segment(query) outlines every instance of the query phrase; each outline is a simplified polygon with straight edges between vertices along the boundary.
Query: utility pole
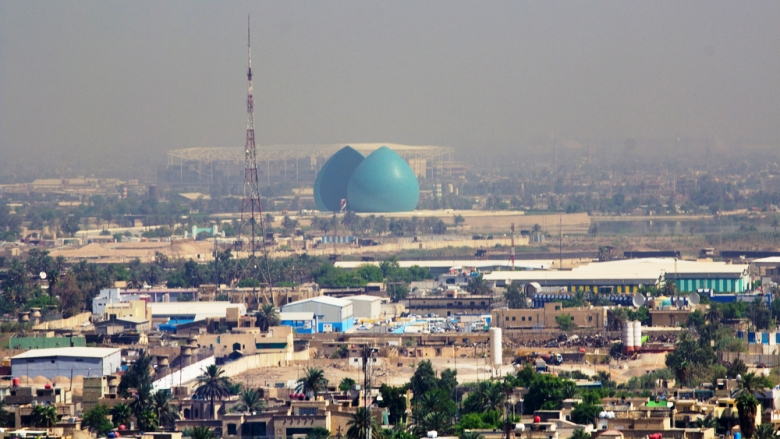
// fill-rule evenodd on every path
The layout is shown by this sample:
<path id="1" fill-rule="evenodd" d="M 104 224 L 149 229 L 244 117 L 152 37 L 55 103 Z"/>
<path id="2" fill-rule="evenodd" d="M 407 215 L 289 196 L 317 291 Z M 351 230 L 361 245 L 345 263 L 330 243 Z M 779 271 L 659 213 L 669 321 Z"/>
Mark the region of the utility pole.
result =
<path id="1" fill-rule="evenodd" d="M 510 231 L 511 237 L 511 245 L 510 256 L 511 260 L 512 270 L 513 272 L 515 269 L 515 239 L 514 241 L 515 224 L 511 223 Z"/>
<path id="2" fill-rule="evenodd" d="M 361 354 L 362 364 L 364 375 L 364 386 L 363 390 L 364 394 L 364 411 L 365 439 L 372 439 L 371 424 L 371 416 L 369 404 L 371 380 L 371 363 L 374 358 L 374 350 L 366 344 L 362 350 Z"/>
<path id="3" fill-rule="evenodd" d="M 559 265 L 559 270 L 563 270 L 562 261 L 562 217 L 559 213 Z"/>

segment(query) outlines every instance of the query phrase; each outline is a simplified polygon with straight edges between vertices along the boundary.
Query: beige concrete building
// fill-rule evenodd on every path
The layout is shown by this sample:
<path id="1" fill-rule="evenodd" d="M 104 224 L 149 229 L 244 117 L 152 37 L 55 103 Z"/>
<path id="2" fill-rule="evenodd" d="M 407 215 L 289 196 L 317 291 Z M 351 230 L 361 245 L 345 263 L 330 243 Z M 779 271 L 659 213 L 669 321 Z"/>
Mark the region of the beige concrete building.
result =
<path id="1" fill-rule="evenodd" d="M 494 309 L 492 313 L 492 326 L 501 328 L 506 330 L 517 329 L 546 328 L 557 328 L 556 317 L 563 314 L 568 314 L 574 323 L 579 327 L 602 328 L 606 327 L 607 321 L 607 309 L 600 307 L 562 308 L 561 303 L 551 302 L 545 304 L 545 308 L 519 309 Z"/>

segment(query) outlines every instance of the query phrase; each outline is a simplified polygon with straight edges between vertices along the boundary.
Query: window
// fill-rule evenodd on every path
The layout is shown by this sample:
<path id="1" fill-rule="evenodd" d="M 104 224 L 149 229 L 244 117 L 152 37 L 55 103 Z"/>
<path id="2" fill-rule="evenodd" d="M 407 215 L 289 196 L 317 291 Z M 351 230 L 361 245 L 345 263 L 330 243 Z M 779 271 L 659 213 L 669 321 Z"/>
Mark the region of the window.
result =
<path id="1" fill-rule="evenodd" d="M 556 312 L 557 311 L 561 309 L 559 305 L 556 305 L 555 308 Z"/>
<path id="2" fill-rule="evenodd" d="M 524 315 L 521 320 L 524 321 L 526 321 L 526 317 Z"/>
<path id="3" fill-rule="evenodd" d="M 318 412 L 316 407 L 300 407 L 299 410 L 299 415 L 317 415 Z"/>
<path id="4" fill-rule="evenodd" d="M 237 435 L 237 428 L 236 424 L 230 423 L 229 423 L 227 427 L 229 427 L 227 429 L 228 435 Z"/>
<path id="5" fill-rule="evenodd" d="M 509 321 L 509 317 L 505 317 L 505 320 L 508 321 Z"/>
<path id="6" fill-rule="evenodd" d="M 574 317 L 572 315 L 571 317 L 571 321 L 574 321 Z"/>
<path id="7" fill-rule="evenodd" d="M 78 362 L 82 362 L 85 360 L 82 358 L 76 358 L 75 361 Z"/>
<path id="8" fill-rule="evenodd" d="M 515 321 L 516 319 L 517 318 L 513 316 L 512 319 L 512 321 Z"/>
<path id="9" fill-rule="evenodd" d="M 593 316 L 588 316 L 588 321 L 591 322 L 593 321 Z"/>

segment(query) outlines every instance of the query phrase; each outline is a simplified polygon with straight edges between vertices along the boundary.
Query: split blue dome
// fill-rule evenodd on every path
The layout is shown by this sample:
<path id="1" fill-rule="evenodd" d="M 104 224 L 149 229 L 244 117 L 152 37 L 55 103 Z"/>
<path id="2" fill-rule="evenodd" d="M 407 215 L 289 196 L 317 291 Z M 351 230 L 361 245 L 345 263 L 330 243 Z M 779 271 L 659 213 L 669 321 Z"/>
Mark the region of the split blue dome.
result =
<path id="1" fill-rule="evenodd" d="M 317 176 L 314 185 L 314 198 L 318 211 L 340 211 L 342 198 L 347 200 L 347 209 L 360 213 L 380 213 L 413 211 L 417 206 L 419 199 L 419 184 L 413 171 L 399 155 L 385 146 L 381 147 L 365 157 L 353 148 L 346 146 L 333 155 L 324 165 Z"/>

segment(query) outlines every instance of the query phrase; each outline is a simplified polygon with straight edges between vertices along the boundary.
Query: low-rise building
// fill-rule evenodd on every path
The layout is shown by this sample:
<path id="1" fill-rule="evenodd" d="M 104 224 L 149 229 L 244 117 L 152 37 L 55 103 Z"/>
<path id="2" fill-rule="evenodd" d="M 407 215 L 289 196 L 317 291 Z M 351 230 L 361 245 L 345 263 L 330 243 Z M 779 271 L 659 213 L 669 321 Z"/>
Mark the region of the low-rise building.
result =
<path id="1" fill-rule="evenodd" d="M 58 376 L 65 377 L 86 376 L 104 376 L 116 373 L 121 368 L 121 350 L 117 348 L 80 347 L 82 348 L 56 348 L 32 350 L 11 358 L 12 375 L 32 377 L 41 376 L 51 379 Z"/>
<path id="2" fill-rule="evenodd" d="M 285 313 L 290 312 L 310 312 L 314 314 L 317 320 L 317 332 L 346 332 L 351 331 L 354 327 L 354 312 L 353 304 L 349 300 L 323 296 L 320 296 L 287 304 L 281 307 L 281 312 Z"/>
<path id="3" fill-rule="evenodd" d="M 559 316 L 565 314 L 569 315 L 573 323 L 579 327 L 605 328 L 607 324 L 607 310 L 603 307 L 581 307 L 563 308 L 561 303 L 555 302 L 544 303 L 544 308 L 518 309 L 493 309 L 493 327 L 498 327 L 506 330 L 517 329 L 542 328 L 553 328 L 559 326 L 555 319 Z"/>
<path id="4" fill-rule="evenodd" d="M 317 326 L 318 328 L 317 320 L 313 312 L 279 312 L 280 325 L 285 326 L 290 326 L 296 333 L 309 334 L 317 333 Z"/>

